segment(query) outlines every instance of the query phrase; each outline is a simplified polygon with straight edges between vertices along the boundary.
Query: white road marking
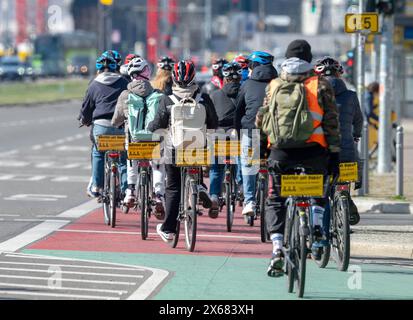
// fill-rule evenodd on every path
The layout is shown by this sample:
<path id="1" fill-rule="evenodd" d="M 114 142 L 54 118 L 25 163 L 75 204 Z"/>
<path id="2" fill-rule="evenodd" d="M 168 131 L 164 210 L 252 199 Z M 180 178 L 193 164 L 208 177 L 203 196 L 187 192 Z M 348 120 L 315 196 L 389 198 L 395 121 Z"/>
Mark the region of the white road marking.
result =
<path id="1" fill-rule="evenodd" d="M 100 284 L 121 285 L 127 285 L 133 286 L 137 284 L 136 282 L 131 282 L 113 281 L 95 280 L 75 279 L 70 278 L 66 278 L 65 277 L 64 282 L 72 282 L 89 283 Z M 7 275 L 0 275 L 0 278 L 4 278 L 9 279 L 9 278 L 16 279 L 39 280 L 50 280 L 50 277 L 35 277 L 27 276 Z"/>
<path id="2" fill-rule="evenodd" d="M 33 292 L 35 293 L 30 292 L 14 291 L 13 290 L 7 291 L 2 290 L 1 293 L 3 295 L 8 295 L 15 296 L 13 295 L 32 296 L 40 296 L 56 298 L 71 298 L 78 299 L 99 300 L 103 300 L 101 299 L 110 300 L 120 300 L 120 298 L 118 297 L 93 296 L 91 295 L 72 295 L 68 294 L 52 293 L 45 293 Z"/>
<path id="3" fill-rule="evenodd" d="M 5 157 L 18 154 L 19 152 L 19 150 L 15 149 L 16 150 L 12 150 L 4 152 L 0 152 L 0 157 Z"/>
<path id="4" fill-rule="evenodd" d="M 22 215 L 14 214 L 0 214 L 1 217 L 19 217 Z"/>
<path id="5" fill-rule="evenodd" d="M 52 182 L 57 182 L 78 183 L 90 182 L 90 176 L 66 176 L 48 175 L 44 175 L 22 174 L 18 175 L 16 174 L 0 174 L 0 181 L 7 181 L 30 182 L 34 182 L 41 181 L 49 179 Z"/>
<path id="6" fill-rule="evenodd" d="M 48 263 L 27 262 L 16 262 L 0 261 L 0 264 L 17 265 L 22 265 L 41 266 L 45 266 L 50 267 L 51 265 L 56 266 L 58 266 L 64 268 L 78 268 L 89 269 L 87 268 L 93 269 L 110 270 L 131 271 L 145 271 L 145 269 L 133 268 L 123 267 L 125 268 L 115 267 L 101 267 L 97 266 L 79 265 L 69 265 L 52 263 L 46 264 Z"/>
<path id="7" fill-rule="evenodd" d="M 58 195 L 38 194 L 19 194 L 4 198 L 4 200 L 11 201 L 29 201 L 48 202 L 52 202 L 57 201 L 60 199 L 65 199 L 69 196 L 65 195 Z"/>
<path id="8" fill-rule="evenodd" d="M 77 183 L 81 183 L 85 182 L 85 183 L 90 181 L 90 177 L 86 176 L 58 176 L 60 177 L 52 178 L 51 181 L 54 182 L 68 182 Z"/>
<path id="9" fill-rule="evenodd" d="M 84 146 L 61 146 L 55 149 L 58 151 L 76 152 L 90 152 L 91 148 L 92 147 Z"/>
<path id="10" fill-rule="evenodd" d="M 61 288 L 53 288 L 52 291 L 61 290 L 74 291 L 85 292 L 108 293 L 110 294 L 121 295 L 125 294 L 129 291 L 119 290 L 97 289 L 89 288 L 91 289 L 85 288 L 66 287 L 62 286 Z M 0 281 L 0 286 L 5 287 L 25 288 L 42 289 L 50 290 L 50 286 L 40 285 L 23 284 L 15 283 L 1 283 Z M 64 279 L 61 280 L 64 281 Z"/>
<path id="11" fill-rule="evenodd" d="M 101 207 L 103 205 L 96 202 L 98 201 L 94 200 L 92 200 L 83 204 L 68 210 L 62 213 L 57 216 L 59 218 L 65 218 L 76 219 L 81 217 L 85 215 L 85 214 L 95 210 Z"/>
<path id="12" fill-rule="evenodd" d="M 60 271 L 61 274 L 71 274 L 97 276 L 117 277 L 121 278 L 125 278 L 140 279 L 145 277 L 142 275 L 132 275 L 122 274 L 102 273 L 85 272 L 69 271 Z M 0 267 L 0 270 L 7 271 L 29 272 L 40 273 L 50 273 L 50 271 L 48 270 L 42 270 L 26 268 L 10 268 Z"/>
<path id="13" fill-rule="evenodd" d="M 8 174 L 9 175 L 1 175 L 0 177 L 0 181 L 5 181 L 13 179 L 15 176 L 16 178 L 16 175 L 12 175 Z"/>
<path id="14" fill-rule="evenodd" d="M 29 162 L 22 161 L 10 160 L 0 160 L 0 167 L 17 167 L 15 168 L 21 167 L 25 167 L 29 165 L 31 163 Z"/>
<path id="15" fill-rule="evenodd" d="M 36 241 L 43 238 L 62 227 L 66 225 L 71 222 L 68 220 L 63 220 L 61 221 L 46 221 L 20 234 L 15 237 L 0 243 L 0 252 L 8 252 L 15 251 L 19 250 Z"/>

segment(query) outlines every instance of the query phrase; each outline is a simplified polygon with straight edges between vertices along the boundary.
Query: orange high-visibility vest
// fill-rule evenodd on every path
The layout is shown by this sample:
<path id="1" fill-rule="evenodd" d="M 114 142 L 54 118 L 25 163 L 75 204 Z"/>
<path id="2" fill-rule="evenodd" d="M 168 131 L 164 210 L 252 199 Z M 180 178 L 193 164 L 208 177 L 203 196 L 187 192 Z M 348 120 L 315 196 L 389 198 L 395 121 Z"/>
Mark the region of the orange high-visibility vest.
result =
<path id="1" fill-rule="evenodd" d="M 318 90 L 319 80 L 317 76 L 308 78 L 304 83 L 304 85 L 306 92 L 306 96 L 309 108 L 313 118 L 313 122 L 314 130 L 312 135 L 307 141 L 307 143 L 317 143 L 324 147 L 324 148 L 328 148 L 328 144 L 322 126 L 322 122 L 324 114 L 324 110 L 320 106 L 318 100 Z"/>

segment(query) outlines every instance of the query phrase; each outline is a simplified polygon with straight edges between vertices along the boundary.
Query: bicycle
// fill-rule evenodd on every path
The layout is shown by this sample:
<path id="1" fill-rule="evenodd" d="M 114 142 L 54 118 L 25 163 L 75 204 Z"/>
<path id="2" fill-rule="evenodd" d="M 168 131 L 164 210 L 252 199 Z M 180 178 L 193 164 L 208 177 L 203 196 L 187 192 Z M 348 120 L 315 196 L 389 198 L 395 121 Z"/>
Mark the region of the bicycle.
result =
<path id="1" fill-rule="evenodd" d="M 121 207 L 124 213 L 128 213 L 128 208 L 123 203 L 123 198 L 120 185 L 121 177 L 121 173 L 119 169 L 120 163 L 121 163 L 122 153 L 125 149 L 124 144 L 125 136 L 99 136 L 97 149 L 102 152 L 105 151 L 104 170 L 104 186 L 102 195 L 102 199 L 104 215 L 104 220 L 105 224 L 114 228 L 116 227 L 116 209 Z"/>
<path id="2" fill-rule="evenodd" d="M 178 215 L 176 229 L 173 239 L 170 244 L 172 248 L 176 248 L 177 244 L 179 240 L 181 223 L 184 223 L 185 237 L 185 244 L 186 248 L 189 252 L 193 252 L 195 249 L 197 233 L 197 217 L 200 212 L 198 206 L 199 194 L 198 187 L 202 181 L 202 166 L 209 166 L 208 161 L 205 157 L 205 150 L 197 149 L 191 150 L 177 150 L 177 154 L 175 164 L 180 167 L 181 175 L 181 195 Z M 189 153 L 193 154 L 194 151 L 196 155 L 196 159 L 190 160 L 185 156 Z M 203 155 L 202 160 L 198 158 L 199 153 Z"/>
<path id="3" fill-rule="evenodd" d="M 351 232 L 350 227 L 350 197 L 351 184 L 358 181 L 358 163 L 342 163 L 340 166 L 340 179 L 336 179 L 332 184 L 331 196 L 329 200 L 330 213 L 330 217 L 328 217 L 329 241 L 329 245 L 324 247 L 321 259 L 317 263 L 320 268 L 324 268 L 327 266 L 330 259 L 331 253 L 339 271 L 347 271 L 350 259 L 350 236 Z"/>
<path id="4" fill-rule="evenodd" d="M 285 258 L 285 272 L 287 276 L 287 284 L 288 292 L 292 293 L 295 285 L 297 295 L 300 299 L 304 296 L 306 273 L 306 263 L 307 257 L 310 251 L 313 234 L 313 230 L 311 222 L 311 213 L 310 209 L 315 198 L 322 198 L 328 189 L 329 179 L 326 179 L 326 183 L 323 182 L 323 175 L 308 174 L 305 168 L 297 166 L 292 169 L 292 175 L 281 175 L 281 197 L 287 197 L 286 203 L 287 207 L 284 242 L 282 250 Z"/>
<path id="5" fill-rule="evenodd" d="M 139 180 L 137 186 L 137 201 L 134 207 L 135 212 L 136 211 L 140 210 L 141 215 L 140 216 L 141 236 L 142 240 L 146 240 L 148 238 L 149 230 L 149 223 L 155 203 L 154 196 L 152 189 L 152 168 L 150 160 L 160 159 L 160 142 L 146 141 L 141 141 L 139 142 L 129 143 L 128 148 L 128 160 L 137 160 Z"/>
<path id="6" fill-rule="evenodd" d="M 257 193 L 256 197 L 257 201 L 256 210 L 256 216 L 260 218 L 260 228 L 261 242 L 264 243 L 269 239 L 269 235 L 267 231 L 265 219 L 265 203 L 267 198 L 268 192 L 268 183 L 269 173 L 266 161 L 262 159 L 261 164 L 257 178 Z"/>

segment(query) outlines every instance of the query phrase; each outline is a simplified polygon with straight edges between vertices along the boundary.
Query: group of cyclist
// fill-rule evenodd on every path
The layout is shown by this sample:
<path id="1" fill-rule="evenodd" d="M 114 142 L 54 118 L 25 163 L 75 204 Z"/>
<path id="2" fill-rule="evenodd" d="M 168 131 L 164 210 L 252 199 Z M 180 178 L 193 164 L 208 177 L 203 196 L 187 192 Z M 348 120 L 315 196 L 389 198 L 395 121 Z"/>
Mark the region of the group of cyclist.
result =
<path id="1" fill-rule="evenodd" d="M 137 140 L 131 127 L 130 104 L 133 99 L 142 99 L 150 112 L 154 113 L 150 122 L 145 124 L 145 132 L 153 132 L 163 129 L 171 129 L 171 106 L 189 97 L 204 106 L 206 129 L 220 129 L 238 135 L 241 145 L 241 155 L 237 162 L 236 181 L 245 198 L 242 216 L 254 216 L 256 205 L 256 172 L 252 173 L 249 151 L 254 145 L 254 131 L 260 130 L 260 157 L 266 160 L 271 171 L 265 218 L 266 227 L 274 246 L 267 275 L 274 276 L 282 274 L 284 259 L 282 250 L 286 217 L 285 200 L 274 186 L 279 184 L 278 175 L 289 172 L 292 166 L 301 165 L 312 169 L 312 173 L 338 175 L 340 162 L 356 162 L 358 158 L 356 144 L 361 136 L 363 119 L 357 95 L 348 89 L 341 77 L 343 69 L 339 62 L 331 57 L 324 57 L 312 65 L 313 56 L 310 44 L 304 40 L 293 40 L 287 48 L 284 61 L 278 73 L 273 65 L 274 56 L 265 52 L 257 51 L 247 56 L 240 55 L 231 62 L 221 58 L 212 62 L 213 78 L 201 88 L 196 84 L 196 68 L 191 60 L 175 61 L 167 56 L 160 59 L 155 77 L 151 82 L 152 69 L 148 61 L 138 55 L 128 55 L 124 63 L 117 51 L 107 51 L 99 57 L 96 64 L 98 75 L 90 84 L 83 102 L 79 118 L 83 125 L 92 126 L 93 149 L 92 154 L 92 179 L 87 191 L 89 197 L 100 198 L 103 186 L 104 154 L 97 149 L 96 142 L 100 135 L 126 135 L 129 143 Z M 153 188 L 156 195 L 155 216 L 163 222 L 157 225 L 157 232 L 164 242 L 170 242 L 175 234 L 180 202 L 181 182 L 180 169 L 171 162 L 163 164 L 153 164 Z M 311 117 L 311 124 L 298 121 L 280 113 L 276 115 L 276 121 L 296 132 L 302 129 L 294 127 L 302 123 L 311 134 L 303 141 L 289 144 L 281 141 L 276 135 L 282 133 L 283 127 L 268 126 L 274 102 L 284 109 L 294 110 L 305 104 Z M 199 187 L 199 197 L 203 207 L 208 209 L 209 218 L 216 219 L 219 214 L 219 198 L 221 193 L 224 165 L 215 163 L 210 169 L 210 190 L 203 182 Z M 136 187 L 138 176 L 136 161 L 125 161 L 120 169 L 123 174 L 121 185 L 125 204 L 132 206 L 136 200 Z M 360 217 L 353 202 L 350 214 L 351 224 L 356 224 Z M 314 205 L 320 210 L 326 210 L 327 199 L 319 198 Z M 320 237 L 327 232 L 320 226 Z"/>

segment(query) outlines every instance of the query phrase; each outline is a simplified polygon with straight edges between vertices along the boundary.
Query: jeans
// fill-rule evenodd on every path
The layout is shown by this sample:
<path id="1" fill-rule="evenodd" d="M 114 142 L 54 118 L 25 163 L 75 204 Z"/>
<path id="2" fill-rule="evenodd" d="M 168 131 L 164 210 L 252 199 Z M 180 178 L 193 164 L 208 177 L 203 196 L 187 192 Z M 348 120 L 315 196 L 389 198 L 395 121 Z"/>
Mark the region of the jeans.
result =
<path id="1" fill-rule="evenodd" d="M 221 193 L 224 174 L 225 165 L 223 164 L 215 164 L 211 166 L 209 174 L 210 178 L 210 193 L 211 197 L 219 197 Z"/>
<path id="2" fill-rule="evenodd" d="M 92 153 L 92 186 L 94 187 L 103 189 L 104 185 L 104 168 L 105 152 L 99 152 L 97 148 L 97 143 L 99 135 L 124 135 L 124 130 L 112 127 L 107 127 L 95 124 L 93 126 L 93 135 L 95 142 L 93 146 Z M 119 168 L 121 175 L 121 191 L 124 192 L 127 188 L 127 178 L 126 157 L 122 156 L 120 160 L 120 164 Z"/>
<path id="3" fill-rule="evenodd" d="M 167 178 L 166 182 L 165 207 L 166 215 L 165 220 L 162 226 L 162 231 L 167 232 L 174 233 L 176 232 L 177 220 L 179 212 L 180 199 L 181 195 L 181 172 L 180 168 L 173 165 L 169 165 L 165 165 Z"/>
<path id="4" fill-rule="evenodd" d="M 256 202 L 256 184 L 257 174 L 259 170 L 259 162 L 258 165 L 255 163 L 251 164 L 250 161 L 255 158 L 255 156 L 251 157 L 249 155 L 249 149 L 254 147 L 254 156 L 256 152 L 255 148 L 258 146 L 253 146 L 253 139 L 247 136 L 248 135 L 243 135 L 241 145 L 241 164 L 242 176 L 244 199 L 244 203 Z M 259 149 L 258 154 L 259 156 Z M 259 142 L 258 145 L 259 148 Z"/>
<path id="5" fill-rule="evenodd" d="M 304 161 L 297 162 L 295 161 L 280 161 L 270 160 L 269 163 L 271 169 L 271 173 L 269 179 L 269 191 L 266 203 L 266 210 L 265 220 L 268 232 L 271 234 L 277 233 L 284 234 L 286 215 L 286 198 L 279 196 L 280 174 L 288 174 L 292 166 L 300 164 L 306 168 L 308 167 L 312 169 L 314 174 L 324 174 L 325 176 L 328 162 L 327 157 L 321 157 L 311 158 Z M 314 204 L 324 208 L 326 207 L 326 199 L 322 198 L 316 198 Z M 328 213 L 323 216 L 326 217 Z"/>

